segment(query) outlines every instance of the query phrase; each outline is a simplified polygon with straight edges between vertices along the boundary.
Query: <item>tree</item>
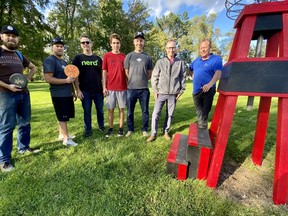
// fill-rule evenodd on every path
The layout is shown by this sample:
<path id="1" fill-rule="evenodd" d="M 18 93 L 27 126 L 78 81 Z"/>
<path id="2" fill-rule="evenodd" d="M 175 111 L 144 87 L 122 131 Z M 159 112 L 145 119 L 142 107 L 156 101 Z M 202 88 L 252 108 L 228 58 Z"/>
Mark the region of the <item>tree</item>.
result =
<path id="1" fill-rule="evenodd" d="M 49 41 L 50 43 L 51 39 L 57 36 L 63 38 L 65 43 L 66 51 L 67 57 L 66 55 L 66 60 L 70 62 L 71 59 L 77 52 L 79 45 L 75 39 L 76 39 L 76 33 L 75 35 L 76 29 L 76 25 L 75 23 L 78 17 L 77 10 L 77 9 L 81 7 L 81 2 L 77 0 L 58 0 L 54 5 L 54 9 L 51 10 L 48 17 L 48 22 L 51 28 L 55 29 L 55 33 L 52 35 L 50 35 L 50 39 Z"/>
<path id="2" fill-rule="evenodd" d="M 45 32 L 49 32 L 51 30 L 44 20 L 43 10 L 45 10 L 45 7 L 49 5 L 49 0 L 39 0 L 35 1 L 29 0 L 2 0 L 0 4 L 0 22 L 1 26 L 5 25 L 10 24 L 14 26 L 18 29 L 20 36 L 20 45 L 19 50 L 32 62 L 37 66 L 38 70 L 42 67 L 42 62 L 46 55 L 43 49 L 38 49 L 44 47 L 45 43 Z"/>
<path id="3" fill-rule="evenodd" d="M 110 1 L 103 0 L 99 0 L 98 3 L 98 13 L 97 11 L 98 17 L 97 27 L 95 30 L 95 46 L 98 47 L 98 50 L 103 53 L 111 50 L 111 48 L 109 42 L 109 37 L 111 33 L 115 33 L 119 34 L 123 39 L 124 35 L 125 34 L 121 34 L 127 27 L 124 26 L 125 13 L 124 12 L 122 8 L 122 2 L 119 0 L 108 0 Z M 123 47 L 123 42 L 122 44 L 122 49 Z"/>
<path id="4" fill-rule="evenodd" d="M 155 29 L 150 33 L 155 34 L 151 37 L 154 41 L 149 43 L 149 45 L 157 45 L 163 48 L 149 48 L 157 53 L 152 57 L 159 57 L 165 55 L 164 48 L 165 44 L 168 39 L 175 39 L 177 43 L 178 49 L 178 55 L 187 63 L 187 67 L 198 55 L 198 48 L 200 40 L 206 38 L 217 41 L 221 35 L 221 33 L 219 29 L 214 30 L 214 23 L 216 19 L 215 13 L 207 17 L 205 15 L 193 17 L 192 19 L 189 19 L 187 12 L 183 12 L 182 14 L 178 14 L 170 13 L 161 17 L 156 19 Z M 212 43 L 212 52 L 220 53 L 216 43 Z"/>

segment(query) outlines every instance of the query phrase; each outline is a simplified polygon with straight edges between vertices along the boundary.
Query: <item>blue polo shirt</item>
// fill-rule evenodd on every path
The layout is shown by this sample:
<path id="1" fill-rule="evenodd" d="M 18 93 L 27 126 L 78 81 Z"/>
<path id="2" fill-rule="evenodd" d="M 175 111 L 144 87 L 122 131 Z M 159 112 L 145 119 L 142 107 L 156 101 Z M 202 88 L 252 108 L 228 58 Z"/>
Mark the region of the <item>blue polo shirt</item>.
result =
<path id="1" fill-rule="evenodd" d="M 220 56 L 216 55 L 215 55 L 211 53 L 208 59 L 204 60 L 200 57 L 199 57 L 192 62 L 189 68 L 194 73 L 193 82 L 193 94 L 196 94 L 202 91 L 202 86 L 210 82 L 214 75 L 217 70 L 221 70 L 222 72 L 222 60 Z M 216 87 L 216 84 L 214 84 L 214 87 Z"/>

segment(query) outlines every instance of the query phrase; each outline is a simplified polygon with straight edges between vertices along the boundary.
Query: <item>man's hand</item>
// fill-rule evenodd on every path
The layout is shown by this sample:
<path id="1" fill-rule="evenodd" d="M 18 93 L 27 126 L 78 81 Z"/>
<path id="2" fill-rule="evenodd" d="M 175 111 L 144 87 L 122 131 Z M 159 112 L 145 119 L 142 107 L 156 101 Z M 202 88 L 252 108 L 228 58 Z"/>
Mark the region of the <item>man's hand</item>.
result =
<path id="1" fill-rule="evenodd" d="M 103 88 L 103 94 L 105 98 L 108 94 L 108 92 L 107 88 Z"/>
<path id="2" fill-rule="evenodd" d="M 67 83 L 73 83 L 74 82 L 76 78 L 72 77 L 67 77 L 66 80 Z"/>
<path id="3" fill-rule="evenodd" d="M 79 89 L 77 92 L 77 96 L 81 101 L 84 97 L 84 96 L 81 90 Z"/>
<path id="4" fill-rule="evenodd" d="M 209 91 L 211 87 L 211 85 L 209 84 L 205 84 L 202 88 L 203 92 L 205 93 Z"/>
<path id="5" fill-rule="evenodd" d="M 158 93 L 154 93 L 154 100 L 156 101 L 158 97 Z"/>
<path id="6" fill-rule="evenodd" d="M 10 90 L 14 92 L 19 92 L 24 90 L 19 86 L 14 84 L 13 84 L 9 84 L 9 90 Z"/>
<path id="7" fill-rule="evenodd" d="M 76 92 L 73 91 L 72 93 L 73 97 L 73 101 L 77 101 L 77 97 Z"/>
<path id="8" fill-rule="evenodd" d="M 182 94 L 183 93 L 179 93 L 178 95 L 177 93 L 176 100 L 178 100 L 179 99 Z"/>

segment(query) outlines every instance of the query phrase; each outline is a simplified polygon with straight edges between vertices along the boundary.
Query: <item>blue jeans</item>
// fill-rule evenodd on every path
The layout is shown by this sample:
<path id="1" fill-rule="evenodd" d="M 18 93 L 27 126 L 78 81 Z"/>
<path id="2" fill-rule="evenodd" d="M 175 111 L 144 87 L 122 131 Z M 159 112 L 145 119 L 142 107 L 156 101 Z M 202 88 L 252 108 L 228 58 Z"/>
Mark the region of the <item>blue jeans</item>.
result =
<path id="1" fill-rule="evenodd" d="M 138 99 L 142 110 L 142 131 L 146 131 L 148 130 L 149 118 L 149 105 L 150 93 L 149 89 L 128 89 L 127 94 L 127 126 L 129 131 L 134 131 L 134 114 L 135 106 L 137 102 Z"/>
<path id="2" fill-rule="evenodd" d="M 29 93 L 18 93 L 0 92 L 0 163 L 7 162 L 11 162 L 11 157 L 13 138 L 13 131 L 18 123 L 17 144 L 18 150 L 24 150 L 29 148 L 31 125 L 30 127 L 31 113 L 31 108 L 30 97 Z"/>
<path id="3" fill-rule="evenodd" d="M 84 97 L 82 100 L 82 105 L 84 112 L 84 124 L 85 132 L 91 132 L 92 130 L 92 126 L 91 121 L 92 117 L 91 115 L 92 101 L 94 102 L 97 115 L 97 120 L 99 128 L 104 128 L 104 118 L 103 103 L 104 97 L 102 92 L 93 93 L 85 92 L 87 91 L 82 91 Z"/>

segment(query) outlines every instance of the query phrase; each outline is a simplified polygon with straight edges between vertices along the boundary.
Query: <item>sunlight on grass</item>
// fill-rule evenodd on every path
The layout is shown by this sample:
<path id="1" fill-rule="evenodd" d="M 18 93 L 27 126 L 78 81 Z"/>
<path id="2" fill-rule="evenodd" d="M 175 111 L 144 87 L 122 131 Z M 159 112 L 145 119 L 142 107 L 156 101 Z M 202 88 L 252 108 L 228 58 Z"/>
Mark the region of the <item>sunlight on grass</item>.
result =
<path id="1" fill-rule="evenodd" d="M 0 215 L 103 215 L 114 216 L 121 215 L 161 215 L 188 215 L 280 215 L 286 213 L 282 208 L 272 209 L 268 208 L 248 207 L 217 196 L 214 191 L 206 186 L 204 181 L 194 180 L 178 181 L 166 173 L 166 160 L 171 143 L 167 143 L 163 137 L 159 136 L 155 142 L 147 144 L 140 130 L 141 126 L 140 107 L 137 103 L 135 120 L 136 132 L 129 138 L 113 136 L 107 139 L 104 135 L 96 126 L 95 111 L 93 107 L 93 136 L 88 139 L 83 137 L 83 113 L 80 101 L 76 101 L 76 118 L 71 120 L 68 124 L 70 132 L 77 136 L 75 140 L 80 146 L 68 148 L 56 139 L 58 135 L 56 119 L 48 90 L 49 86 L 45 83 L 30 83 L 32 107 L 32 134 L 31 147 L 37 146 L 41 148 L 41 152 L 34 154 L 26 154 L 22 156 L 17 154 L 14 139 L 13 160 L 17 169 L 10 173 L 0 173 Z M 225 157 L 227 161 L 243 162 L 251 154 L 257 110 L 259 100 L 255 99 L 255 107 L 253 111 L 249 112 L 245 110 L 246 98 L 239 97 Z M 190 123 L 196 121 L 195 112 L 191 95 L 192 87 L 188 82 L 188 88 L 177 104 L 171 130 L 173 134 L 178 133 L 187 134 Z M 271 173 L 273 173 L 276 114 L 277 102 L 273 100 L 271 110 L 271 114 L 265 149 L 265 157 L 269 158 Z M 151 117 L 154 103 L 152 96 L 150 102 L 150 115 Z M 159 132 L 164 120 L 164 114 L 162 114 L 159 126 Z M 118 121 L 115 117 L 114 130 L 118 131 Z M 106 127 L 107 129 L 107 112 L 105 108 Z M 217 94 L 213 106 L 214 111 L 217 98 Z"/>

